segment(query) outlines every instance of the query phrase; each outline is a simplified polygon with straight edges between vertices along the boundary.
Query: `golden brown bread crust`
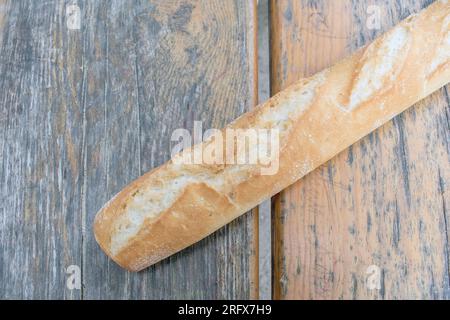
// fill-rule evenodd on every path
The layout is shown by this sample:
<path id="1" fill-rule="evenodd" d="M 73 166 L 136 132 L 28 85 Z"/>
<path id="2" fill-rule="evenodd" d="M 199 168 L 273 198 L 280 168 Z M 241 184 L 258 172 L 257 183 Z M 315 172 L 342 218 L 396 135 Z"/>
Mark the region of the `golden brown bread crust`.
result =
<path id="1" fill-rule="evenodd" d="M 404 110 L 450 81 L 450 1 L 441 0 L 435 2 L 418 15 L 410 17 L 371 44 L 331 68 L 308 79 L 301 80 L 230 124 L 227 128 L 281 128 L 279 170 L 274 176 L 261 175 L 258 166 L 219 165 L 180 165 L 170 161 L 146 174 L 130 184 L 100 210 L 95 219 L 94 230 L 97 241 L 103 250 L 121 266 L 133 271 L 138 271 L 198 241 L 252 208 L 265 199 L 277 193 Z M 281 120 L 271 120 L 274 114 L 287 115 Z M 205 148 L 206 143 L 193 148 Z M 292 113 L 293 102 L 296 108 Z"/>

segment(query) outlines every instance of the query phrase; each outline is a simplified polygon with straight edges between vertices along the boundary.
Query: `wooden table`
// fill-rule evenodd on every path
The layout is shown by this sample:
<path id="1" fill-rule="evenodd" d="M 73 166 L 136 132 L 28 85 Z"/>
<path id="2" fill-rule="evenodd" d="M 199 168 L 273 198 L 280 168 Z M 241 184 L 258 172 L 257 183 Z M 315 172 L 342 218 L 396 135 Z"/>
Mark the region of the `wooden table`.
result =
<path id="1" fill-rule="evenodd" d="M 450 299 L 449 219 L 450 197 L 449 191 L 450 173 L 450 104 L 447 86 L 410 109 L 357 143 L 279 195 L 274 198 L 273 241 L 274 262 L 273 295 L 275 299 L 420 299 Z M 367 43 L 412 13 L 417 12 L 431 2 L 419 0 L 341 0 L 337 1 L 321 0 L 271 0 L 271 12 L 272 94 L 298 79 L 323 69 Z"/>
<path id="2" fill-rule="evenodd" d="M 0 298 L 112 299 L 221 298 L 254 298 L 257 293 L 257 214 L 246 215 L 198 244 L 140 273 L 125 272 L 103 254 L 95 242 L 92 231 L 92 224 L 95 213 L 107 200 L 133 179 L 168 160 L 170 155 L 171 133 L 177 128 L 192 129 L 194 121 L 203 121 L 203 129 L 220 128 L 256 104 L 256 2 L 211 0 L 205 1 L 78 1 L 81 19 L 79 31 L 72 11 L 66 15 L 66 9 L 73 1 L 40 1 L 0 0 L 0 188 Z M 82 289 L 69 290 L 66 284 L 69 275 L 65 273 L 71 264 L 81 269 Z"/>
<path id="3" fill-rule="evenodd" d="M 256 1 L 232 0 L 207 0 L 76 1 L 80 12 L 79 29 L 75 18 L 77 7 L 67 7 L 75 1 L 45 1 L 0 0 L 0 298 L 81 299 L 256 298 L 258 294 L 258 227 L 256 210 L 242 217 L 201 242 L 140 273 L 129 273 L 119 268 L 102 253 L 93 239 L 92 224 L 95 213 L 107 200 L 133 179 L 170 159 L 171 133 L 178 128 L 192 129 L 194 121 L 203 121 L 203 128 L 219 128 L 254 106 L 257 100 Z M 277 299 L 372 298 L 450 298 L 450 265 L 448 236 L 450 163 L 449 97 L 447 86 L 359 142 L 273 199 L 273 297 Z M 431 1 L 419 0 L 272 0 L 270 9 L 272 89 L 273 94 L 295 80 L 325 68 L 371 40 L 411 13 L 418 11 Z M 67 287 L 69 266 L 80 268 L 81 289 Z M 380 28 L 369 27 L 367 20 L 380 9 Z M 368 281 L 379 275 L 379 283 Z"/>

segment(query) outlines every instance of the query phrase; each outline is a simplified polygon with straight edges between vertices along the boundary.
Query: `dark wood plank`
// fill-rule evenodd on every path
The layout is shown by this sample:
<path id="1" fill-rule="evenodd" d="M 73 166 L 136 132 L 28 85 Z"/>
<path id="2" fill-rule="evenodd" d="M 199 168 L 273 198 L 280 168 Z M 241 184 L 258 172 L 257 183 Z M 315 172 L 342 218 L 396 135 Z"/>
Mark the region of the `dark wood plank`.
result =
<path id="1" fill-rule="evenodd" d="M 450 298 L 448 223 L 448 184 L 450 180 L 450 155 L 449 104 L 448 86 L 418 104 L 337 156 L 332 160 L 274 198 L 274 299 L 335 299 Z M 274 93 L 299 78 L 313 74 L 367 43 L 402 19 L 426 6 L 431 1 L 396 1 L 392 0 L 356 1 L 286 1 L 271 1 L 272 71 L 272 89 Z M 367 9 L 374 4 L 381 12 L 381 29 L 368 29 L 367 17 L 374 12 Z M 367 284 L 373 264 L 380 270 L 380 289 L 372 289 Z"/>
<path id="2" fill-rule="evenodd" d="M 81 265 L 81 201 L 82 197 L 81 186 L 83 171 L 80 159 L 82 135 L 82 106 L 80 97 L 82 72 L 80 68 L 83 58 L 80 33 L 72 33 L 57 19 L 65 6 L 60 2 L 1 1 L 1 8 L 0 79 L 0 98 L 1 162 L 0 181 L 1 185 L 0 298 L 80 298 L 82 292 L 66 290 L 66 268 L 70 265 Z"/>
<path id="3" fill-rule="evenodd" d="M 129 299 L 204 298 L 254 298 L 257 291 L 257 234 L 256 213 L 245 216 L 196 245 L 139 274 L 126 272 L 107 259 L 95 242 L 92 232 L 92 223 L 95 213 L 106 201 L 134 178 L 169 159 L 171 132 L 177 128 L 192 129 L 193 121 L 203 121 L 204 129 L 222 126 L 256 104 L 255 47 L 256 3 L 241 1 L 116 1 L 80 1 L 81 30 L 67 30 L 65 8 L 71 1 L 17 1 L 3 2 L 0 21 L 2 25 L 0 99 L 2 140 L 1 144 L 2 164 L 0 175 L 2 186 L 1 252 L 0 293 L 5 297 L 94 299 L 109 298 Z M 71 264 L 82 267 L 82 290 L 67 290 L 65 269 Z"/>
<path id="4" fill-rule="evenodd" d="M 102 57 L 109 53 L 109 75 L 97 74 L 98 78 L 117 83 L 94 85 L 99 92 L 91 96 L 102 96 L 106 86 L 111 90 L 122 88 L 117 92 L 105 93 L 109 100 L 104 104 L 93 105 L 97 110 L 89 128 L 96 124 L 100 127 L 98 137 L 93 130 L 91 146 L 97 145 L 94 150 L 86 152 L 92 156 L 87 161 L 92 174 L 86 174 L 93 179 L 87 182 L 87 221 L 91 223 L 98 207 L 134 178 L 170 159 L 170 134 L 177 128 L 192 129 L 194 121 L 203 121 L 204 128 L 220 127 L 255 104 L 254 51 L 254 7 L 238 2 L 189 2 L 143 1 L 139 5 L 118 1 L 114 12 L 109 8 L 98 8 L 100 16 L 105 18 L 107 28 L 102 24 L 92 31 L 92 43 L 99 43 Z M 108 298 L 122 297 L 137 298 L 252 298 L 252 283 L 256 277 L 253 235 L 256 231 L 252 215 L 243 218 L 198 244 L 139 274 L 126 273 L 109 260 L 99 251 L 91 233 L 87 234 L 86 262 L 84 266 L 87 299 L 107 294 Z M 123 101 L 118 100 L 126 91 L 128 98 Z M 102 165 L 102 157 L 106 157 L 107 167 Z M 118 34 L 107 30 L 122 30 Z M 97 174 L 103 183 L 98 185 Z M 107 264 L 108 268 L 97 268 Z"/>

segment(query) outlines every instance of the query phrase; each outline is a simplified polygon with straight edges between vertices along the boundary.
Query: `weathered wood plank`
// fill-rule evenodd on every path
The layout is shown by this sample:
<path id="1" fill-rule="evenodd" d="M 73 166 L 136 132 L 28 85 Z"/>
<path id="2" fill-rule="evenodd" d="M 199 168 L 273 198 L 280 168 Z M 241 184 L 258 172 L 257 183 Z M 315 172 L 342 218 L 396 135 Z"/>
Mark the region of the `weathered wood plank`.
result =
<path id="1" fill-rule="evenodd" d="M 0 98 L 1 164 L 0 178 L 1 192 L 0 297 L 5 298 L 81 298 L 81 292 L 66 290 L 66 267 L 81 262 L 81 214 L 81 183 L 82 170 L 80 159 L 82 133 L 80 126 L 82 122 L 82 108 L 79 97 L 82 53 L 79 34 L 70 33 L 63 24 L 61 14 L 65 5 L 61 2 L 1 1 L 2 21 L 0 52 Z"/>
<path id="2" fill-rule="evenodd" d="M 234 1 L 78 1 L 81 14 L 81 30 L 67 30 L 65 8 L 71 1 L 55 1 L 42 3 L 33 1 L 3 1 L 0 22 L 2 26 L 0 96 L 2 165 L 0 175 L 2 194 L 1 215 L 0 290 L 2 297 L 95 299 L 108 298 L 131 299 L 200 298 L 254 298 L 257 290 L 256 214 L 247 215 L 191 248 L 145 271 L 135 274 L 124 271 L 105 257 L 95 242 L 91 226 L 96 211 L 112 196 L 128 183 L 146 171 L 169 159 L 171 132 L 177 128 L 191 129 L 194 121 L 203 121 L 204 129 L 222 126 L 256 104 L 255 23 L 256 4 L 252 2 Z M 82 290 L 67 290 L 65 269 L 71 264 L 82 267 Z"/>
<path id="3" fill-rule="evenodd" d="M 448 185 L 450 178 L 450 143 L 448 86 L 447 86 L 348 149 L 329 162 L 274 198 L 274 298 L 280 299 L 369 298 L 374 299 L 407 298 L 450 298 L 448 224 Z M 370 41 L 402 19 L 426 6 L 431 1 L 352 1 L 275 1 L 271 1 L 272 71 L 272 94 L 299 78 L 313 74 Z M 366 284 L 374 270 L 368 268 L 373 265 L 380 270 L 380 289 L 372 289 Z M 380 28 L 370 29 L 367 19 L 374 14 L 374 10 L 380 10 Z"/>
<path id="4" fill-rule="evenodd" d="M 259 238 L 258 245 L 259 267 L 259 299 L 264 300 L 271 299 L 272 293 L 272 249 L 271 234 L 272 226 L 271 199 L 268 199 L 258 206 L 258 230 Z M 269 11 L 269 0 L 259 0 L 258 3 L 258 99 L 261 104 L 270 98 L 270 67 Z"/>

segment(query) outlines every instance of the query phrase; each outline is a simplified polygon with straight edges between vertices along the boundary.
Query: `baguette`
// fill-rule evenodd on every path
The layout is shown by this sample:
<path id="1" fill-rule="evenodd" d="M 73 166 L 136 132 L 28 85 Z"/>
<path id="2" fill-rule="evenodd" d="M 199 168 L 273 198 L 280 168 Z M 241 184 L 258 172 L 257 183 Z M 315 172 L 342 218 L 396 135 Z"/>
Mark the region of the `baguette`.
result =
<path id="1" fill-rule="evenodd" d="M 272 175 L 262 175 L 258 164 L 184 164 L 171 160 L 139 178 L 127 186 L 104 206 L 97 214 L 94 224 L 95 238 L 105 253 L 121 266 L 132 271 L 139 271 L 167 257 L 200 240 L 290 185 L 343 150 L 426 96 L 450 82 L 450 1 L 438 0 L 420 13 L 409 17 L 375 41 L 334 66 L 307 79 L 302 79 L 228 125 L 226 129 L 266 128 L 279 130 L 279 156 L 278 171 Z M 183 151 L 178 156 L 191 156 L 195 150 L 206 148 L 211 141 L 205 142 Z"/>

